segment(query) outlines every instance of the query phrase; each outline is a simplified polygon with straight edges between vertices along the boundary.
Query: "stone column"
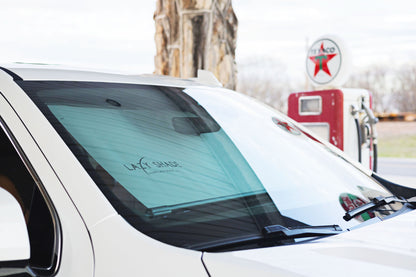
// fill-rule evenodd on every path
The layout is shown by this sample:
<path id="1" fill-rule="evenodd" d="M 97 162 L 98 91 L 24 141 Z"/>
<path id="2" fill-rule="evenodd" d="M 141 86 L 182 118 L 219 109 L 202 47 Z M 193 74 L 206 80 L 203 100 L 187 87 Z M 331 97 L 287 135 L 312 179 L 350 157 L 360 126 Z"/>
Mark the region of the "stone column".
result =
<path id="1" fill-rule="evenodd" d="M 232 8 L 231 0 L 157 0 L 156 10 L 154 16 L 156 27 L 155 39 L 157 52 L 155 58 L 155 74 L 169 75 L 184 78 L 196 77 L 197 69 L 204 69 L 213 72 L 219 81 L 227 88 L 235 89 L 236 83 L 236 74 L 235 55 L 237 28 L 238 22 L 236 17 Z"/>

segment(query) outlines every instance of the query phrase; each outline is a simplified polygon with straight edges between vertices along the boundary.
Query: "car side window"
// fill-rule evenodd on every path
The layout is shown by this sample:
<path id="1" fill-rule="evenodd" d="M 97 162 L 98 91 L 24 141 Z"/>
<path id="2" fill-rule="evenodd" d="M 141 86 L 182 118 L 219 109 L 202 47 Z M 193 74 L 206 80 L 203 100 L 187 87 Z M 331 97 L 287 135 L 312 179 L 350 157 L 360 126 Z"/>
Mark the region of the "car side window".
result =
<path id="1" fill-rule="evenodd" d="M 36 175 L 31 167 L 30 163 L 25 157 L 23 152 L 7 128 L 0 128 L 0 186 L 8 191 L 14 196 L 21 206 L 27 225 L 31 250 L 29 263 L 22 272 L 18 272 L 19 270 L 8 276 L 35 276 L 39 275 L 46 276 L 56 273 L 58 256 L 57 249 L 57 232 L 59 232 L 59 224 L 52 212 L 51 205 L 48 203 L 46 194 L 42 189 Z M 8 266 L 7 262 L 1 265 L 3 268 Z M 5 127 L 2 120 L 1 122 L 2 127 Z"/>

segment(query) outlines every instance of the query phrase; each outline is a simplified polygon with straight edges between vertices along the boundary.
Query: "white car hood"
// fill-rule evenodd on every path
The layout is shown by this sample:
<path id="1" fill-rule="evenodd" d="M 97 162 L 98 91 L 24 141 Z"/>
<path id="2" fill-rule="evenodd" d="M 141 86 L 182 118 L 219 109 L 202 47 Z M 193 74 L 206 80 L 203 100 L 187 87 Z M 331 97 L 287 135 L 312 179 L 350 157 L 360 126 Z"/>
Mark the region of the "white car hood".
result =
<path id="1" fill-rule="evenodd" d="M 317 240 L 311 243 L 222 253 L 204 253 L 203 262 L 211 276 L 350 276 L 416 276 L 416 210 L 406 214 L 381 222 L 335 236 Z"/>

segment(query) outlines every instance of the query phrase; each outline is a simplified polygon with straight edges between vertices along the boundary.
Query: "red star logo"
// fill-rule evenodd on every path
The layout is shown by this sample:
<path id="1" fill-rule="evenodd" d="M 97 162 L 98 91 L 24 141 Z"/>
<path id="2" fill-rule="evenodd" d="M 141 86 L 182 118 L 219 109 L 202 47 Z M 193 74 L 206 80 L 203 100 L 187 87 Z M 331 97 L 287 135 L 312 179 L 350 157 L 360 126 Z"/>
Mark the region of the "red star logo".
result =
<path id="1" fill-rule="evenodd" d="M 296 135 L 300 135 L 301 133 L 296 127 L 291 124 L 287 122 L 280 121 L 280 120 L 274 117 L 273 116 L 272 120 L 274 123 L 282 129 L 292 134 Z"/>
<path id="2" fill-rule="evenodd" d="M 287 130 L 287 131 L 292 132 L 292 130 L 296 130 L 286 122 L 279 121 L 277 124 L 281 126 Z"/>
<path id="3" fill-rule="evenodd" d="M 309 58 L 315 65 L 314 77 L 317 75 L 320 70 L 322 70 L 330 76 L 332 76 L 328 68 L 327 64 L 331 59 L 337 55 L 338 54 L 326 54 L 325 55 L 324 50 L 323 41 L 320 47 L 319 54 L 316 56 L 310 56 Z"/>

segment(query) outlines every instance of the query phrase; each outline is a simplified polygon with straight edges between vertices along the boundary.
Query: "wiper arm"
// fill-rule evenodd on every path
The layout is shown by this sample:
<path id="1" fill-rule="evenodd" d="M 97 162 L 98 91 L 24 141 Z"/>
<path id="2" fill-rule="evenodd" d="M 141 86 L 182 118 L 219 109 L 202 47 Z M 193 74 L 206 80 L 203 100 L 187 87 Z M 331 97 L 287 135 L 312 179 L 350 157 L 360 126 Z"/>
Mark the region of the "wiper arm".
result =
<path id="1" fill-rule="evenodd" d="M 334 235 L 341 233 L 343 230 L 337 225 L 310 226 L 298 227 L 291 227 L 287 228 L 283 226 L 279 225 L 270 225 L 272 226 L 267 226 L 263 228 L 263 234 L 265 238 L 279 238 L 286 239 L 295 238 L 318 237 Z"/>
<path id="2" fill-rule="evenodd" d="M 370 202 L 354 209 L 347 212 L 346 213 L 343 217 L 344 220 L 348 221 L 357 216 L 367 212 L 372 211 L 382 206 L 390 204 L 395 202 L 406 203 L 411 203 L 415 201 L 416 200 L 412 198 L 407 200 L 395 196 L 381 197 L 382 196 L 374 198 Z"/>
<path id="3" fill-rule="evenodd" d="M 316 226 L 289 227 L 289 228 L 279 225 L 271 225 L 263 228 L 262 234 L 228 240 L 220 241 L 198 246 L 194 246 L 194 248 L 203 251 L 216 251 L 238 247 L 255 243 L 262 243 L 274 245 L 283 244 L 294 243 L 293 239 L 298 238 L 307 238 L 322 237 L 334 235 L 344 232 L 338 225 Z"/>

